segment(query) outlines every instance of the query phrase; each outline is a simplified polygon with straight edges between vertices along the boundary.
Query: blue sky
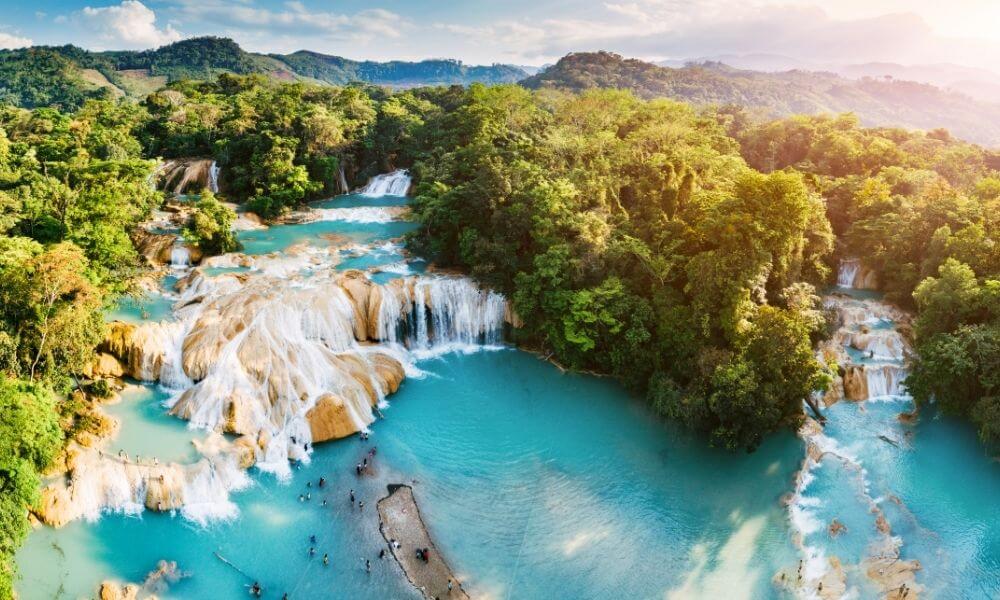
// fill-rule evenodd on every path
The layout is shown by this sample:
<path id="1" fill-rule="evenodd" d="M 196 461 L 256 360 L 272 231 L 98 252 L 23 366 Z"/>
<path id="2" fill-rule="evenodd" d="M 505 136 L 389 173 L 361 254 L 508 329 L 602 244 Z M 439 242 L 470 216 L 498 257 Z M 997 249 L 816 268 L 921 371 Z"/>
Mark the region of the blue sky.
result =
<path id="1" fill-rule="evenodd" d="M 0 47 L 72 43 L 93 49 L 136 49 L 154 47 L 187 37 L 210 34 L 232 37 L 247 49 L 264 52 L 289 52 L 303 48 L 350 57 L 370 59 L 452 57 L 475 63 L 504 62 L 535 65 L 551 62 L 567 52 L 604 49 L 647 59 L 680 59 L 733 54 L 779 54 L 815 64 L 878 61 L 913 63 L 954 62 L 988 67 L 1000 60 L 1000 0 L 687 0 L 496 0 L 485 2 L 422 0 L 39 0 L 0 0 Z"/>

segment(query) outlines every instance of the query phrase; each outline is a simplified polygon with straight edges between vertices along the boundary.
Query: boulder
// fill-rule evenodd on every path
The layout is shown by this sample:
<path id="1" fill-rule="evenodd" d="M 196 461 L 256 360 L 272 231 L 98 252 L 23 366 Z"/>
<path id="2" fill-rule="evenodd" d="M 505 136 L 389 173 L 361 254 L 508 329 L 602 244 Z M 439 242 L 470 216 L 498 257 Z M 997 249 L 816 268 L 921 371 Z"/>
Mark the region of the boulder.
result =
<path id="1" fill-rule="evenodd" d="M 105 352 L 98 352 L 90 366 L 84 371 L 83 375 L 90 378 L 118 378 L 123 377 L 126 373 L 125 368 L 115 356 Z"/>
<path id="2" fill-rule="evenodd" d="M 235 452 L 238 456 L 240 469 L 250 469 L 256 462 L 256 457 L 257 443 L 252 436 L 244 435 L 237 439 L 234 443 Z"/>
<path id="3" fill-rule="evenodd" d="M 70 492 L 65 486 L 58 484 L 53 484 L 43 488 L 38 506 L 35 512 L 36 516 L 45 524 L 51 527 L 59 528 L 76 518 L 77 514 Z"/>
<path id="4" fill-rule="evenodd" d="M 139 586 L 132 584 L 122 584 L 112 581 L 103 581 L 100 587 L 99 594 L 100 600 L 136 600 L 139 592 Z"/>
<path id="5" fill-rule="evenodd" d="M 325 394 L 319 398 L 314 407 L 305 414 L 310 427 L 313 443 L 317 443 L 330 440 L 343 438 L 353 434 L 359 430 L 351 418 L 346 405 L 343 399 L 333 394 Z"/>
<path id="6" fill-rule="evenodd" d="M 178 236 L 172 233 L 156 233 L 148 231 L 144 229 L 137 229 L 132 235 L 132 240 L 135 247 L 139 254 L 145 258 L 149 263 L 155 266 L 168 265 L 171 261 L 171 255 L 174 245 L 177 240 Z"/>
<path id="7" fill-rule="evenodd" d="M 854 289 L 871 290 L 878 290 L 878 282 L 877 273 L 872 269 L 862 264 L 858 269 L 853 282 Z"/>
<path id="8" fill-rule="evenodd" d="M 854 365 L 847 366 L 843 378 L 843 384 L 844 396 L 847 400 L 856 401 L 862 401 L 868 399 L 869 395 L 866 376 L 862 366 Z"/>
<path id="9" fill-rule="evenodd" d="M 149 510 L 166 511 L 180 509 L 184 503 L 184 473 L 178 465 L 164 465 L 162 466 L 149 468 L 149 475 L 146 481 L 146 491 L 144 503 Z"/>

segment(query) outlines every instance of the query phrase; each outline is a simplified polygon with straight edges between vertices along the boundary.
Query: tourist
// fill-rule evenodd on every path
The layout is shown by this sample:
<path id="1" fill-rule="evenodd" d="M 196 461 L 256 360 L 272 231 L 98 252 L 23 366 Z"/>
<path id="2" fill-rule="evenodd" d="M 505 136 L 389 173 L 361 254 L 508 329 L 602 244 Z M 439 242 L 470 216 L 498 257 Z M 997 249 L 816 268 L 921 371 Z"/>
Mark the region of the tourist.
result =
<path id="1" fill-rule="evenodd" d="M 423 548 L 422 552 L 422 556 L 424 563 L 428 562 L 429 558 L 429 551 L 427 548 Z"/>
<path id="2" fill-rule="evenodd" d="M 379 553 L 379 557 L 380 559 L 384 559 L 386 554 L 385 548 L 382 548 Z"/>
<path id="3" fill-rule="evenodd" d="M 315 555 L 315 549 L 314 547 L 310 547 L 309 550 L 309 556 L 312 557 Z"/>
<path id="4" fill-rule="evenodd" d="M 362 469 L 361 463 L 358 463 L 356 466 L 356 474 L 360 476 Z"/>
<path id="5" fill-rule="evenodd" d="M 328 566 L 329 564 L 329 560 L 328 555 L 326 552 L 323 556 L 323 562 L 324 566 Z"/>
<path id="6" fill-rule="evenodd" d="M 304 445 L 305 450 L 307 453 L 310 449 L 310 443 L 308 442 L 307 441 Z"/>
<path id="7" fill-rule="evenodd" d="M 327 504 L 327 500 L 325 497 L 322 501 L 322 506 L 326 506 Z"/>
<path id="8" fill-rule="evenodd" d="M 314 545 L 316 544 L 316 536 L 314 535 L 310 535 L 310 543 Z"/>
<path id="9" fill-rule="evenodd" d="M 366 558 L 365 560 L 365 564 L 366 572 L 369 573 L 371 572 L 371 565 L 370 560 Z"/>
<path id="10" fill-rule="evenodd" d="M 307 481 L 307 488 L 311 488 L 311 481 Z"/>
<path id="11" fill-rule="evenodd" d="M 422 549 L 418 548 L 417 548 L 415 552 L 416 559 L 417 558 L 423 560 L 423 553 Z"/>
<path id="12" fill-rule="evenodd" d="M 296 445 L 297 443 L 296 437 L 295 436 L 291 436 L 291 438 L 290 438 L 293 445 Z"/>
<path id="13" fill-rule="evenodd" d="M 251 588 L 251 594 L 256 597 L 260 597 L 261 595 L 261 587 L 259 583 L 255 581 L 252 585 Z"/>
<path id="14" fill-rule="evenodd" d="M 299 499 L 300 502 L 304 502 L 305 498 L 303 494 L 300 494 Z"/>
<path id="15" fill-rule="evenodd" d="M 325 486 L 325 479 L 324 477 L 320 477 L 318 483 L 319 487 L 322 488 Z"/>
<path id="16" fill-rule="evenodd" d="M 358 504 L 360 512 L 361 511 L 363 511 L 364 506 L 364 502 L 362 501 L 361 500 Z"/>
<path id="17" fill-rule="evenodd" d="M 355 497 L 354 490 L 352 489 L 350 489 L 349 495 L 351 504 L 353 505 L 355 501 Z"/>
<path id="18" fill-rule="evenodd" d="M 307 493 L 306 496 L 306 501 L 311 500 L 311 493 Z"/>
<path id="19" fill-rule="evenodd" d="M 376 455 L 377 448 L 378 447 L 374 446 L 370 449 L 369 454 L 372 458 L 373 457 Z"/>
<path id="20" fill-rule="evenodd" d="M 451 579 L 449 579 L 447 584 L 447 588 L 449 595 L 450 595 L 453 589 L 453 583 Z"/>
<path id="21" fill-rule="evenodd" d="M 282 600 L 289 600 L 289 597 L 287 593 L 284 593 L 282 597 Z"/>

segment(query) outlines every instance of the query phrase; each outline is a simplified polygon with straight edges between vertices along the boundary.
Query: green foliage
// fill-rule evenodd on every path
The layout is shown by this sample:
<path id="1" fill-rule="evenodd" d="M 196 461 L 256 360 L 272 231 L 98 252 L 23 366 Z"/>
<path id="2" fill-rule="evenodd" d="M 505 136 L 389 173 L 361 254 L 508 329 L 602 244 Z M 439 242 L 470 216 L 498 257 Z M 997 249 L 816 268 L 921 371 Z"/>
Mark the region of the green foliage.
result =
<path id="1" fill-rule="evenodd" d="M 520 335 L 526 343 L 541 346 L 572 367 L 613 373 L 632 389 L 646 393 L 656 411 L 710 434 L 713 442 L 731 448 L 755 448 L 767 433 L 800 418 L 803 398 L 822 384 L 823 374 L 811 351 L 811 336 L 821 328 L 812 296 L 790 286 L 802 281 L 821 282 L 828 272 L 823 260 L 832 249 L 832 236 L 822 202 L 796 173 L 757 174 L 744 164 L 716 115 L 668 101 L 642 102 L 626 92 L 594 91 L 579 95 L 529 94 L 517 87 L 473 87 L 446 113 L 428 111 L 413 131 L 423 150 L 413 169 L 420 179 L 412 209 L 423 226 L 410 238 L 413 246 L 447 264 L 460 266 L 509 294 L 526 325 Z"/>
<path id="2" fill-rule="evenodd" d="M 51 391 L 42 385 L 0 377 L 0 597 L 8 598 L 13 596 L 13 585 L 16 572 L 15 553 L 29 531 L 27 510 L 38 501 L 40 481 L 39 473 L 48 466 L 61 446 L 62 438 L 54 396 Z"/>
<path id="3" fill-rule="evenodd" d="M 227 206 L 219 202 L 211 192 L 204 191 L 196 205 L 183 234 L 186 240 L 196 245 L 205 253 L 211 255 L 237 251 L 240 245 L 232 229 L 232 224 L 236 217 L 235 212 Z"/>
<path id="4" fill-rule="evenodd" d="M 27 108 L 54 106 L 67 110 L 76 109 L 89 99 L 105 99 L 127 95 L 134 99 L 141 99 L 163 84 L 192 80 L 213 81 L 222 74 L 255 75 L 274 82 L 309 81 L 331 85 L 344 85 L 356 82 L 404 88 L 420 85 L 467 85 L 473 82 L 496 83 L 512 83 L 526 77 L 526 71 L 511 65 L 468 66 L 456 60 L 394 61 L 388 62 L 358 61 L 306 51 L 285 55 L 264 55 L 246 52 L 231 39 L 216 37 L 188 38 L 156 49 L 137 51 L 116 51 L 92 52 L 73 46 L 0 50 L 0 102 Z"/>
<path id="5" fill-rule="evenodd" d="M 1000 279 L 989 277 L 980 279 L 969 266 L 949 257 L 940 268 L 938 277 L 924 279 L 915 290 L 914 297 L 920 312 L 915 327 L 918 355 L 906 384 L 919 402 L 935 401 L 944 411 L 968 417 L 975 423 L 983 440 L 993 444 L 1000 442 L 1000 324 Z"/>

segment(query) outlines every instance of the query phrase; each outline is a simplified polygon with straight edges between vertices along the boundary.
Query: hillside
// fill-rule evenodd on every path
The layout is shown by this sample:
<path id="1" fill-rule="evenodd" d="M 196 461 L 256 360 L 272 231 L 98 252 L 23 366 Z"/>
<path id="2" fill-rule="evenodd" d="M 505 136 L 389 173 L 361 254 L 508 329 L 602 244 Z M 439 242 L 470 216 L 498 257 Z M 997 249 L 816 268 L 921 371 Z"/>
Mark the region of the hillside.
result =
<path id="1" fill-rule="evenodd" d="M 426 60 L 418 62 L 392 61 L 388 62 L 358 61 L 304 50 L 286 55 L 271 54 L 272 58 L 289 66 L 295 74 L 333 84 L 343 84 L 355 81 L 361 81 L 400 88 L 427 85 L 469 84 L 475 82 L 491 84 L 516 82 L 529 74 L 522 69 L 511 65 L 496 64 L 489 66 L 468 66 L 456 60 L 440 59 Z"/>
<path id="2" fill-rule="evenodd" d="M 760 109 L 772 116 L 853 112 L 868 126 L 894 126 L 922 129 L 945 128 L 958 137 L 986 145 L 1000 145 L 1000 105 L 979 101 L 929 85 L 905 81 L 867 78 L 851 80 L 832 73 L 793 70 L 775 73 L 738 70 L 719 63 L 708 63 L 677 68 L 664 67 L 606 52 L 569 54 L 547 70 L 521 81 L 528 88 L 555 88 L 575 90 L 597 87 L 631 89 L 643 98 L 668 97 L 699 104 L 733 104 Z"/>
<path id="3" fill-rule="evenodd" d="M 264 55 L 247 52 L 231 39 L 210 37 L 188 39 L 153 50 L 92 52 L 74 46 L 44 47 L 0 51 L 0 100 L 26 107 L 54 105 L 70 108 L 78 105 L 88 98 L 107 95 L 141 97 L 171 81 L 183 79 L 213 79 L 221 73 L 260 74 L 283 81 L 308 80 L 335 85 L 361 82 L 400 88 L 427 85 L 467 84 L 478 81 L 489 83 L 516 82 L 528 74 L 521 69 L 510 65 L 470 66 L 454 60 L 427 60 L 419 62 L 392 61 L 388 62 L 358 61 L 306 51 L 285 55 Z"/>

